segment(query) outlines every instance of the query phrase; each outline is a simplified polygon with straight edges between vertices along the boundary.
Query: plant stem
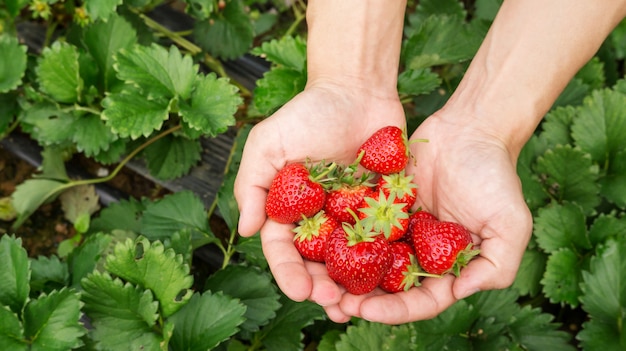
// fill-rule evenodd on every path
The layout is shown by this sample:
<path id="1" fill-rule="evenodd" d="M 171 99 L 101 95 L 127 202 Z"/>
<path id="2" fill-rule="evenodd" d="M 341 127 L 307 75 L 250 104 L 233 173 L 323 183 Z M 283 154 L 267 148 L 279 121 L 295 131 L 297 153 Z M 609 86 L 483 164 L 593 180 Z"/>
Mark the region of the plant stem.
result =
<path id="1" fill-rule="evenodd" d="M 292 6 L 295 18 L 290 26 L 284 34 L 285 37 L 293 35 L 297 28 L 300 24 L 306 17 L 306 9 L 307 5 L 301 0 L 299 0 Z"/>

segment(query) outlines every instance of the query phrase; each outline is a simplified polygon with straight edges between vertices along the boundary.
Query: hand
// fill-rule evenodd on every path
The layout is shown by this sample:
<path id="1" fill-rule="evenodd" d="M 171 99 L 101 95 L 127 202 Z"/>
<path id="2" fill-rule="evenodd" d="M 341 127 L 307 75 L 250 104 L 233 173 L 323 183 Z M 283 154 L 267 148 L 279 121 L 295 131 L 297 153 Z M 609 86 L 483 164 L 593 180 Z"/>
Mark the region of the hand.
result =
<path id="1" fill-rule="evenodd" d="M 409 165 L 408 172 L 415 175 L 415 182 L 419 185 L 417 205 L 434 214 L 441 220 L 452 221 L 463 224 L 474 234 L 473 238 L 481 250 L 480 255 L 461 271 L 461 278 L 456 278 L 450 274 L 443 278 L 426 278 L 420 287 L 414 288 L 407 292 L 388 294 L 378 290 L 363 296 L 344 294 L 339 304 L 325 307 L 327 312 L 335 321 L 345 321 L 351 316 L 358 316 L 368 320 L 392 324 L 432 318 L 439 314 L 455 302 L 479 290 L 505 288 L 512 284 L 532 230 L 532 217 L 525 203 L 516 171 L 517 154 L 511 150 L 495 135 L 467 123 L 444 110 L 430 117 L 416 130 L 411 139 L 429 139 L 428 143 L 412 143 L 412 150 L 416 161 Z"/>
<path id="2" fill-rule="evenodd" d="M 308 157 L 313 161 L 333 161 L 346 165 L 354 162 L 358 148 L 364 140 L 381 127 L 389 125 L 405 126 L 405 118 L 402 107 L 395 92 L 389 97 L 373 95 L 367 87 L 345 86 L 328 82 L 311 85 L 274 114 L 254 127 L 248 137 L 235 183 L 235 194 L 241 214 L 239 224 L 239 231 L 242 236 L 251 236 L 260 230 L 263 250 L 279 288 L 290 298 L 296 301 L 309 299 L 323 305 L 336 305 L 341 297 L 341 290 L 328 276 L 323 265 L 310 262 L 305 263 L 293 244 L 293 225 L 280 224 L 267 218 L 265 212 L 265 201 L 268 189 L 278 170 L 288 163 L 306 161 Z"/>

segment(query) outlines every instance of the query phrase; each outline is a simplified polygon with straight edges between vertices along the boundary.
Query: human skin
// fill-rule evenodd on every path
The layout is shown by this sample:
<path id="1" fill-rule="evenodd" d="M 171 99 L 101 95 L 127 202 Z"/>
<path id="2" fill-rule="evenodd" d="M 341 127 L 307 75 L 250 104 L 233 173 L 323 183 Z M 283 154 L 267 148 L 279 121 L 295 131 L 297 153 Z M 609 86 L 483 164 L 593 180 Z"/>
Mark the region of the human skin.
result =
<path id="1" fill-rule="evenodd" d="M 264 213 L 264 199 L 272 177 L 285 163 L 305 161 L 306 156 L 350 164 L 360 143 L 375 130 L 384 125 L 404 126 L 404 116 L 395 89 L 405 2 L 311 0 L 308 6 L 308 82 L 305 90 L 274 115 L 254 127 L 247 142 L 235 189 L 241 212 L 239 232 L 246 237 L 260 230 L 263 249 L 279 287 L 289 297 L 297 301 L 309 299 L 323 305 L 329 318 L 337 322 L 346 322 L 353 316 L 379 322 L 394 324 L 434 317 L 458 300 L 480 290 L 504 288 L 512 284 L 532 230 L 532 218 L 525 203 L 516 170 L 517 157 L 538 124 L 574 74 L 593 56 L 604 39 L 626 14 L 626 1 L 562 0 L 508 0 L 504 2 L 489 32 L 457 89 L 443 108 L 430 117 L 416 130 L 410 139 L 428 139 L 429 143 L 413 143 L 412 150 L 415 160 L 407 167 L 418 185 L 418 205 L 443 219 L 460 223 L 469 228 L 481 250 L 481 255 L 463 269 L 460 277 L 426 278 L 420 287 L 390 295 L 378 289 L 367 295 L 352 296 L 331 280 L 322 264 L 303 261 L 293 247 L 291 226 L 267 220 Z"/>

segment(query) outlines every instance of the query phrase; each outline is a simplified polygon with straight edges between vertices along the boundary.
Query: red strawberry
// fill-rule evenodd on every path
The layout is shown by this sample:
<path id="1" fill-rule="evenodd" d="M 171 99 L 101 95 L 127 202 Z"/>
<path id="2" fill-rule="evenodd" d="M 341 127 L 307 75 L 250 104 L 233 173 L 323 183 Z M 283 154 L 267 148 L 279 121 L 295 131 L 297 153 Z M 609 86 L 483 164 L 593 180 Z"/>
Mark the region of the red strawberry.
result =
<path id="1" fill-rule="evenodd" d="M 281 169 L 273 180 L 269 190 L 266 202 L 266 212 L 268 217 L 280 223 L 293 223 L 299 221 L 303 216 L 308 217 L 312 217 L 323 208 L 326 196 L 324 189 L 321 184 L 313 180 L 307 167 L 298 163 L 293 163 L 286 166 Z"/>
<path id="2" fill-rule="evenodd" d="M 357 295 L 368 293 L 376 288 L 380 283 L 390 264 L 391 258 L 389 244 L 386 239 L 366 227 L 358 220 L 354 225 L 345 223 L 334 230 L 328 241 L 325 260 L 329 276 L 336 282 L 344 286 L 349 293 Z"/>
<path id="3" fill-rule="evenodd" d="M 407 242 L 411 245 L 413 245 L 413 228 L 416 222 L 420 220 L 438 220 L 436 216 L 420 208 L 414 212 L 409 215 L 409 222 L 406 233 L 404 235 L 401 240 Z"/>
<path id="4" fill-rule="evenodd" d="M 419 286 L 419 270 L 412 246 L 404 242 L 390 242 L 390 247 L 392 258 L 392 262 L 388 270 L 385 274 L 379 286 L 384 290 L 392 293 L 409 290 L 412 286 Z"/>
<path id="5" fill-rule="evenodd" d="M 356 219 L 346 210 L 349 209 L 356 213 L 362 203 L 364 198 L 373 194 L 373 191 L 368 185 L 355 185 L 357 186 L 345 185 L 328 192 L 324 209 L 329 215 L 339 221 L 354 224 Z"/>
<path id="6" fill-rule="evenodd" d="M 400 239 L 405 233 L 409 223 L 408 209 L 404 203 L 395 203 L 395 193 L 391 193 L 388 198 L 381 189 L 378 193 L 373 193 L 372 197 L 365 197 L 358 215 L 365 225 L 370 225 L 376 231 L 385 236 L 388 241 L 395 241 Z"/>
<path id="7" fill-rule="evenodd" d="M 398 173 L 391 174 L 380 177 L 377 183 L 377 188 L 383 191 L 386 196 L 389 196 L 391 192 L 395 192 L 396 196 L 396 203 L 405 203 L 409 209 L 415 203 L 417 195 L 417 190 L 418 186 L 412 182 L 413 178 L 413 175 L 406 175 L 403 169 Z"/>
<path id="8" fill-rule="evenodd" d="M 358 150 L 357 155 L 362 158 L 360 162 L 362 166 L 371 171 L 382 174 L 388 174 L 397 173 L 404 169 L 408 163 L 410 153 L 406 133 L 401 129 L 395 126 L 387 126 L 378 130 L 365 141 Z"/>
<path id="9" fill-rule="evenodd" d="M 413 242 L 419 264 L 426 272 L 433 274 L 443 274 L 451 272 L 457 276 L 460 276 L 460 269 L 468 264 L 471 259 L 479 253 L 474 247 L 469 230 L 460 224 L 445 221 L 429 220 L 421 220 L 415 222 L 413 228 Z"/>
<path id="10" fill-rule="evenodd" d="M 294 244 L 302 256 L 306 259 L 318 262 L 324 262 L 324 258 L 326 251 L 326 246 L 328 238 L 339 224 L 335 219 L 326 215 L 324 211 L 320 211 L 311 218 L 304 217 L 293 230 L 295 234 L 294 239 Z"/>

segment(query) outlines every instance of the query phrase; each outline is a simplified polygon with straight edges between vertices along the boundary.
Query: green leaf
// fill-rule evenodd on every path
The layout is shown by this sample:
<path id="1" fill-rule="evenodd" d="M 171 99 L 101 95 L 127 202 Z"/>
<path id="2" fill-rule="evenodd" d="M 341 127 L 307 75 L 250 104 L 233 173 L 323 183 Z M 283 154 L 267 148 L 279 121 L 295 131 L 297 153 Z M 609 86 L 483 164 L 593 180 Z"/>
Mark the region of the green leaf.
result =
<path id="1" fill-rule="evenodd" d="M 194 34 L 195 42 L 203 49 L 212 55 L 225 60 L 234 59 L 246 53 L 252 44 L 254 36 L 253 27 L 248 14 L 245 9 L 241 0 L 231 0 L 226 2 L 225 8 L 217 14 L 213 14 L 209 20 L 195 21 Z"/>
<path id="2" fill-rule="evenodd" d="M 153 43 L 150 47 L 137 45 L 130 50 L 122 48 L 116 56 L 116 62 L 114 66 L 120 79 L 134 85 L 144 92 L 148 98 L 157 97 L 173 98 L 179 96 L 182 100 L 189 98 L 198 72 L 198 66 L 194 64 L 192 58 L 188 55 L 182 55 L 176 46 L 171 46 L 169 51 L 164 47 Z"/>
<path id="3" fill-rule="evenodd" d="M 101 210 L 96 218 L 92 220 L 91 227 L 91 232 L 110 232 L 116 229 L 126 230 L 139 233 L 142 227 L 141 222 L 141 214 L 146 209 L 147 201 L 142 202 L 132 197 L 128 199 L 121 199 L 117 202 L 112 203 Z"/>
<path id="4" fill-rule="evenodd" d="M 240 214 L 237 202 L 234 196 L 234 183 L 236 178 L 236 174 L 228 173 L 222 183 L 217 194 L 217 204 L 220 214 L 226 223 L 230 231 L 233 232 L 237 230 L 238 222 Z"/>
<path id="5" fill-rule="evenodd" d="M 398 78 L 398 90 L 400 94 L 416 95 L 427 94 L 433 91 L 441 85 L 442 81 L 438 74 L 434 73 L 430 68 L 426 68 L 412 70 L 410 69 L 401 73 Z"/>
<path id="6" fill-rule="evenodd" d="M 475 10 L 474 14 L 477 18 L 490 21 L 493 21 L 503 1 L 504 0 L 476 0 L 474 6 L 475 6 Z"/>
<path id="7" fill-rule="evenodd" d="M 348 326 L 345 333 L 341 335 L 333 350 L 342 351 L 360 351 L 401 350 L 409 350 L 413 343 L 410 337 L 409 328 L 407 325 L 395 326 L 369 322 L 360 319 L 356 324 Z"/>
<path id="8" fill-rule="evenodd" d="M 282 67 L 301 72 L 304 72 L 306 67 L 306 42 L 300 37 L 285 36 L 281 38 L 263 42 L 260 47 L 256 47 L 250 52 L 253 54 L 262 57 L 278 67 Z"/>
<path id="9" fill-rule="evenodd" d="M 306 73 L 301 71 L 280 67 L 276 67 L 264 73 L 263 77 L 257 81 L 253 96 L 253 103 L 260 113 L 264 115 L 269 115 L 280 107 L 304 89 L 306 82 Z"/>
<path id="10" fill-rule="evenodd" d="M 477 50 L 483 36 L 473 32 L 473 28 L 464 23 L 464 19 L 458 16 L 438 15 L 434 15 L 425 19 L 408 39 L 403 43 L 402 57 L 410 69 L 417 69 L 446 64 L 457 63 L 471 59 Z"/>
<path id="11" fill-rule="evenodd" d="M 82 280 L 83 293 L 82 300 L 85 304 L 84 310 L 91 320 L 93 327 L 92 335 L 100 348 L 108 350 L 128 349 L 145 350 L 161 350 L 160 344 L 163 340 L 162 336 L 154 332 L 158 316 L 158 302 L 154 298 L 150 290 L 146 290 L 128 283 L 124 284 L 120 279 L 114 279 L 107 273 L 94 272 Z"/>
<path id="12" fill-rule="evenodd" d="M 59 146 L 45 146 L 41 153 L 42 158 L 41 171 L 40 176 L 47 178 L 68 181 L 70 180 L 65 167 L 64 153 L 64 149 Z"/>
<path id="13" fill-rule="evenodd" d="M 260 237 L 260 235 L 255 235 L 250 237 L 240 237 L 237 242 L 235 246 L 235 250 L 242 255 L 244 260 L 252 265 L 257 266 L 261 268 L 268 268 L 268 264 L 263 252 Z"/>
<path id="14" fill-rule="evenodd" d="M 217 7 L 217 0 L 184 0 L 189 5 L 185 7 L 185 11 L 195 18 L 202 20 L 207 19 L 214 11 Z"/>
<path id="15" fill-rule="evenodd" d="M 517 172 L 522 184 L 522 188 L 525 200 L 531 211 L 543 206 L 547 202 L 549 201 L 547 192 L 544 190 L 543 186 L 534 169 L 535 162 L 538 156 L 545 151 L 544 145 L 537 136 L 533 135 L 522 149 L 518 158 L 517 167 Z"/>
<path id="16" fill-rule="evenodd" d="M 102 103 L 105 108 L 101 115 L 101 117 L 111 129 L 121 137 L 129 137 L 134 140 L 142 136 L 149 137 L 153 131 L 158 130 L 162 127 L 164 121 L 168 119 L 171 108 L 172 101 L 168 101 L 163 99 L 153 100 L 134 92 L 126 91 L 121 92 L 108 95 Z"/>
<path id="17" fill-rule="evenodd" d="M 57 101 L 63 103 L 75 103 L 80 101 L 80 96 L 83 89 L 83 81 L 80 76 L 79 63 L 79 55 L 76 47 L 64 42 L 56 41 L 49 47 L 44 48 L 37 67 L 37 78 L 42 91 L 50 96 Z"/>
<path id="18" fill-rule="evenodd" d="M 0 306 L 7 306 L 15 313 L 20 313 L 28 298 L 30 291 L 29 281 L 30 279 L 30 264 L 26 250 L 22 246 L 21 239 L 4 234 L 0 239 L 0 280 L 2 283 L 2 289 L 0 289 Z"/>
<path id="19" fill-rule="evenodd" d="M 626 232 L 626 217 L 622 216 L 618 218 L 613 214 L 601 214 L 595 218 L 589 229 L 588 236 L 593 247 L 597 247 L 598 245 L 603 243 L 608 239 L 612 237 L 617 237 Z"/>
<path id="20" fill-rule="evenodd" d="M 181 103 L 179 112 L 183 119 L 193 128 L 213 137 L 226 131 L 228 127 L 235 125 L 234 115 L 243 100 L 237 93 L 238 89 L 227 80 L 222 78 L 216 78 L 215 74 L 212 73 L 197 80 L 190 103 Z"/>
<path id="21" fill-rule="evenodd" d="M 5 5 L 9 13 L 12 17 L 17 17 L 22 9 L 28 5 L 30 1 L 31 0 L 4 0 L 3 2 Z"/>
<path id="22" fill-rule="evenodd" d="M 591 157 L 586 153 L 576 148 L 566 145 L 565 146 L 557 145 L 555 148 L 547 150 L 543 155 L 538 158 L 536 166 L 536 172 L 543 178 L 546 189 L 551 195 L 555 199 L 560 202 L 569 201 L 574 202 L 581 206 L 585 214 L 591 214 L 600 202 L 598 178 L 599 174 L 598 166 L 592 163 Z"/>
<path id="23" fill-rule="evenodd" d="M 4 93 L 17 88 L 21 83 L 26 70 L 27 58 L 26 51 L 27 49 L 25 45 L 20 45 L 16 37 L 4 34 L 6 35 L 0 35 L 0 93 Z"/>
<path id="24" fill-rule="evenodd" d="M 615 154 L 614 158 L 610 162 L 607 170 L 607 174 L 600 180 L 601 188 L 601 194 L 608 200 L 622 209 L 626 208 L 626 150 L 621 150 Z"/>
<path id="25" fill-rule="evenodd" d="M 271 276 L 266 272 L 250 267 L 229 265 L 224 269 L 218 271 L 208 278 L 205 284 L 205 289 L 215 292 L 222 292 L 227 295 L 239 300 L 246 306 L 245 321 L 241 326 L 243 330 L 254 332 L 258 331 L 261 326 L 265 325 L 276 316 L 276 312 L 281 306 L 279 300 L 280 296 L 274 283 Z M 243 280 L 246 284 L 242 285 Z"/>
<path id="26" fill-rule="evenodd" d="M 605 68 L 603 63 L 598 56 L 595 56 L 584 65 L 577 73 L 575 77 L 581 79 L 584 83 L 584 84 L 588 85 L 590 90 L 597 90 L 602 88 L 606 85 Z"/>
<path id="27" fill-rule="evenodd" d="M 578 300 L 581 294 L 580 287 L 582 266 L 584 262 L 576 253 L 569 248 L 561 248 L 551 253 L 548 259 L 543 279 L 541 281 L 543 288 L 544 295 L 549 298 L 552 303 L 566 303 L 575 308 L 580 304 Z"/>
<path id="28" fill-rule="evenodd" d="M 418 346 L 418 350 L 443 350 L 447 349 L 462 350 L 471 350 L 471 344 L 470 340 L 462 335 L 468 332 L 472 325 L 479 317 L 477 309 L 464 300 L 457 302 L 433 319 L 415 322 L 412 324 L 417 334 Z"/>
<path id="29" fill-rule="evenodd" d="M 88 51 L 94 59 L 99 69 L 100 83 L 101 81 L 103 91 L 109 91 L 117 79 L 115 75 L 114 64 L 114 57 L 120 49 L 127 49 L 137 42 L 137 35 L 135 30 L 127 20 L 120 16 L 112 15 L 105 21 L 97 21 L 84 29 L 83 41 Z"/>
<path id="30" fill-rule="evenodd" d="M 40 103 L 25 108 L 22 121 L 27 125 L 31 125 L 31 136 L 41 144 L 45 146 L 57 144 L 67 144 L 72 138 L 75 131 L 74 124 L 77 118 L 72 114 L 62 110 L 59 106 L 45 103 Z"/>
<path id="31" fill-rule="evenodd" d="M 281 301 L 282 307 L 278 310 L 276 318 L 272 319 L 261 331 L 263 344 L 267 350 L 299 350 L 303 348 L 302 343 L 303 334 L 301 330 L 315 321 L 323 318 L 325 314 L 322 308 L 318 305 L 310 301 L 296 302 L 290 300 L 282 297 Z"/>
<path id="32" fill-rule="evenodd" d="M 159 139 L 153 143 L 144 150 L 144 156 L 147 162 L 147 166 L 151 176 L 161 180 L 171 180 L 182 176 L 188 173 L 192 167 L 201 159 L 201 153 L 202 149 L 198 140 L 192 140 L 182 137 L 168 135 Z"/>
<path id="33" fill-rule="evenodd" d="M 613 45 L 615 52 L 616 57 L 623 60 L 626 56 L 626 20 L 622 20 L 613 30 L 610 34 L 608 39 Z"/>
<path id="34" fill-rule="evenodd" d="M 513 288 L 519 291 L 520 295 L 536 296 L 541 290 L 540 282 L 545 270 L 547 258 L 546 254 L 536 249 L 527 249 L 525 252 L 514 283 L 513 284 Z"/>
<path id="35" fill-rule="evenodd" d="M 529 306 L 525 306 L 518 311 L 508 324 L 508 328 L 511 336 L 521 350 L 535 350 L 574 351 L 577 349 L 570 344 L 571 335 L 561 330 L 557 330 L 561 325 L 553 323 L 554 315 L 547 313 L 542 313 L 541 309 Z"/>
<path id="36" fill-rule="evenodd" d="M 626 119 L 623 118 L 623 108 L 626 104 L 626 95 L 616 91 L 606 89 L 593 92 L 591 96 L 585 99 L 584 105 L 580 108 L 572 126 L 572 136 L 578 146 L 584 151 L 589 153 L 593 160 L 604 167 L 615 158 L 617 153 L 626 149 L 626 147 L 623 142 L 623 137 L 626 133 Z"/>
<path id="37" fill-rule="evenodd" d="M 218 293 L 205 292 L 202 295 L 195 293 L 186 305 L 169 319 L 174 325 L 174 333 L 171 340 L 171 344 L 175 350 L 203 351 L 210 350 L 239 331 L 238 326 L 246 319 L 242 318 L 247 308 L 237 300 Z"/>
<path id="38" fill-rule="evenodd" d="M 141 221 L 141 233 L 152 240 L 163 240 L 169 237 L 173 233 L 181 230 L 188 229 L 192 230 L 192 238 L 195 247 L 213 238 L 213 236 L 208 224 L 207 211 L 202 202 L 193 192 L 185 190 L 164 197 L 160 200 L 147 205 Z"/>
<path id="39" fill-rule="evenodd" d="M 73 124 L 74 130 L 72 134 L 72 140 L 75 144 L 77 151 L 82 152 L 88 157 L 96 155 L 102 151 L 107 151 L 111 143 L 115 141 L 117 137 L 104 123 L 99 116 L 94 115 L 80 116 Z"/>
<path id="40" fill-rule="evenodd" d="M 4 350 L 19 351 L 25 351 L 29 350 L 26 342 L 24 339 L 23 331 L 21 323 L 16 313 L 10 310 L 8 306 L 0 305 L 0 349 Z"/>
<path id="41" fill-rule="evenodd" d="M 576 108 L 572 106 L 566 106 L 564 107 L 558 107 L 547 114 L 541 124 L 541 132 L 540 137 L 546 144 L 549 148 L 553 148 L 559 145 L 573 144 L 573 140 L 571 136 L 571 126 L 574 118 L 577 112 Z"/>
<path id="42" fill-rule="evenodd" d="M 586 225 L 586 218 L 580 207 L 572 203 L 558 204 L 553 202 L 552 204 L 540 209 L 534 221 L 535 223 L 534 234 L 539 245 L 543 250 L 549 253 L 556 251 L 561 248 L 570 248 L 575 250 L 584 250 L 592 248 L 588 237 Z"/>
<path id="43" fill-rule="evenodd" d="M 31 275 L 30 279 L 31 293 L 36 292 L 41 292 L 50 293 L 52 290 L 61 288 L 68 285 L 69 278 L 68 265 L 60 260 L 58 256 L 53 255 L 49 257 L 41 256 L 30 260 L 30 265 Z"/>
<path id="44" fill-rule="evenodd" d="M 113 241 L 112 236 L 99 233 L 87 236 L 83 243 L 71 252 L 67 261 L 70 268 L 72 286 L 78 288 L 83 278 L 96 269 L 97 265 L 101 261 L 102 257 Z"/>
<path id="45" fill-rule="evenodd" d="M 28 303 L 24 311 L 24 334 L 26 339 L 30 340 L 31 344 L 31 350 L 40 350 L 44 351 L 65 350 L 78 347 L 82 345 L 81 337 L 87 332 L 80 322 L 81 312 L 81 305 L 78 293 L 68 289 L 63 289 L 59 291 L 54 291 L 48 295 L 42 295 Z"/>
<path id="46" fill-rule="evenodd" d="M 623 234 L 613 239 L 609 239 L 606 244 L 598 247 L 596 254 L 591 260 L 589 271 L 583 272 L 583 283 L 581 287 L 583 294 L 581 298 L 582 307 L 589 315 L 590 321 L 583 324 L 583 330 L 578 334 L 578 338 L 585 350 L 601 349 L 606 350 L 622 350 L 626 345 L 626 331 L 620 327 L 624 325 L 626 305 L 626 280 L 623 273 L 626 269 L 626 238 Z"/>
<path id="47" fill-rule="evenodd" d="M 19 214 L 18 219 L 14 222 L 13 227 L 17 228 L 34 212 L 43 204 L 54 199 L 67 187 L 66 183 L 55 180 L 45 179 L 29 179 L 17 186 L 12 195 L 12 200 L 14 208 Z"/>
<path id="48" fill-rule="evenodd" d="M 114 14 L 117 6 L 122 4 L 123 0 L 85 0 L 85 6 L 87 13 L 91 19 L 95 20 L 100 19 L 106 20 Z"/>
<path id="49" fill-rule="evenodd" d="M 180 309 L 189 299 L 192 293 L 190 289 L 193 283 L 193 278 L 189 273 L 189 267 L 183 261 L 182 256 L 178 255 L 171 249 L 165 250 L 163 244 L 157 241 L 151 243 L 145 238 L 140 238 L 135 241 L 131 240 L 116 245 L 113 255 L 107 256 L 105 267 L 108 271 L 129 282 L 151 290 L 159 301 L 162 315 L 168 317 Z"/>
<path id="50" fill-rule="evenodd" d="M 15 118 L 20 112 L 22 110 L 18 103 L 18 96 L 16 91 L 6 94 L 0 93 L 0 135 L 7 133 L 9 128 L 15 119 Z"/>

